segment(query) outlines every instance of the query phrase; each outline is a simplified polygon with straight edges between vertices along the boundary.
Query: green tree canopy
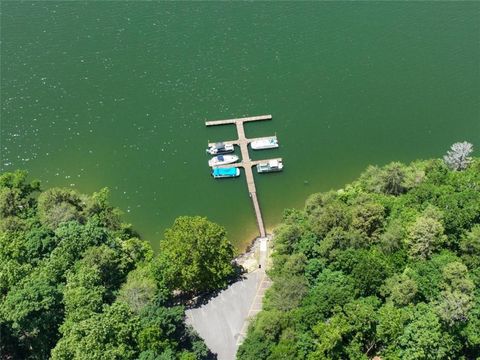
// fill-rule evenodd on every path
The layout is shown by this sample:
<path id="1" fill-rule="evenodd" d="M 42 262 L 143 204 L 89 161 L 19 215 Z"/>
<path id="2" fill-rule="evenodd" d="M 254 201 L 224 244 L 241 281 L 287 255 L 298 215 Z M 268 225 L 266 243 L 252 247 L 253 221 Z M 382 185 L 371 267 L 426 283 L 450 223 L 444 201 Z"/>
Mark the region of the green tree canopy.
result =
<path id="1" fill-rule="evenodd" d="M 218 289 L 226 285 L 229 278 L 233 273 L 232 261 L 234 256 L 233 247 L 226 237 L 226 233 L 224 228 L 200 216 L 190 217 L 184 216 L 176 219 L 172 227 L 166 230 L 164 237 L 160 244 L 160 253 L 157 263 L 160 275 L 158 280 L 165 283 L 167 287 L 189 293 L 200 293 L 206 291 Z"/>
<path id="2" fill-rule="evenodd" d="M 367 360 L 379 358 L 392 360 L 461 359 L 477 359 L 480 353 L 480 260 L 480 159 L 475 158 L 461 171 L 451 170 L 439 159 L 416 161 L 408 165 L 394 162 L 383 167 L 369 166 L 359 179 L 339 190 L 310 195 L 303 210 L 285 211 L 284 222 L 278 226 L 273 243 L 273 268 L 268 272 L 274 283 L 267 294 L 262 311 L 250 326 L 245 340 L 239 349 L 237 358 L 251 360 L 295 359 L 308 360 Z"/>
<path id="3" fill-rule="evenodd" d="M 51 189 L 41 192 L 38 181 L 27 182 L 27 173 L 19 171 L 0 175 L 0 359 L 42 360 L 47 358 L 76 360 L 85 359 L 99 360 L 170 359 L 206 359 L 211 356 L 203 341 L 184 324 L 184 307 L 170 305 L 171 292 L 155 276 L 163 278 L 163 273 L 154 272 L 154 253 L 149 244 L 138 237 L 129 225 L 121 222 L 120 212 L 108 203 L 108 191 L 104 189 L 90 196 L 81 194 L 69 189 Z M 206 261 L 215 260 L 205 256 Z M 204 263 L 206 269 L 211 265 Z"/>

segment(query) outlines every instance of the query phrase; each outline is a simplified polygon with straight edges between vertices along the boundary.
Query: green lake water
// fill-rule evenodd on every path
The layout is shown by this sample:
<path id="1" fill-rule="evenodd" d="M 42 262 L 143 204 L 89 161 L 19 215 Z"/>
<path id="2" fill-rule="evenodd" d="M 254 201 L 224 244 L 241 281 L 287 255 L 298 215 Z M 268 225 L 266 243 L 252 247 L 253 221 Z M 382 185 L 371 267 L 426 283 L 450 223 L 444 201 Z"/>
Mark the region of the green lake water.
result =
<path id="1" fill-rule="evenodd" d="M 235 180 L 215 181 L 210 177 L 205 149 L 207 141 L 234 139 L 235 127 L 205 128 L 203 121 L 272 113 L 274 120 L 246 125 L 247 137 L 278 134 L 280 149 L 251 153 L 252 158 L 284 157 L 285 172 L 257 176 L 257 188 L 267 228 L 275 226 L 285 207 L 301 207 L 309 193 L 341 187 L 355 178 L 367 165 L 442 156 L 452 142 L 468 140 L 480 149 L 480 2 L 173 2 L 36 2 L 2 1 L 1 5 L 1 137 L 0 171 L 25 168 L 46 186 L 68 186 L 87 193 L 109 186 L 113 203 L 125 212 L 125 216 L 156 249 L 164 231 L 178 215 L 202 215 L 225 226 L 238 249 L 256 235 L 255 218 L 243 176 Z"/>

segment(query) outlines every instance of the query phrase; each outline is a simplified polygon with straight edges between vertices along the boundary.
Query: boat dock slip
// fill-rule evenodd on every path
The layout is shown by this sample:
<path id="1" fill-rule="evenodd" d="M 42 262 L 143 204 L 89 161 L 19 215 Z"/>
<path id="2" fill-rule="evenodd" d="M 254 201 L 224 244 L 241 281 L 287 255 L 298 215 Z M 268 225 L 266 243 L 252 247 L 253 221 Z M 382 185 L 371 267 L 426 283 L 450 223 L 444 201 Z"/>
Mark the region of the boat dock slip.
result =
<path id="1" fill-rule="evenodd" d="M 245 138 L 243 140 L 237 139 L 239 140 L 222 141 L 220 142 L 226 145 L 229 144 L 241 146 L 241 143 L 246 142 L 246 145 L 254 141 L 265 140 L 270 139 L 273 137 L 271 136 L 266 136 L 268 137 L 263 137 L 253 138 L 249 139 Z M 214 146 L 217 142 L 211 142 L 207 144 L 210 148 L 210 146 Z"/>
<path id="2" fill-rule="evenodd" d="M 249 167 L 255 166 L 261 163 L 264 163 L 270 161 L 281 161 L 284 159 L 280 158 L 270 158 L 272 159 L 253 160 L 249 161 L 246 166 L 251 166 Z M 220 165 L 214 166 L 217 168 L 222 168 L 241 167 L 245 167 L 245 165 L 243 161 L 240 162 L 227 164 Z"/>
<path id="3" fill-rule="evenodd" d="M 237 129 L 238 139 L 231 141 L 221 141 L 225 144 L 230 144 L 239 146 L 241 151 L 242 161 L 237 163 L 219 166 L 220 167 L 244 167 L 249 195 L 252 200 L 260 235 L 262 238 L 266 237 L 266 233 L 256 190 L 252 167 L 260 163 L 273 159 L 252 161 L 249 156 L 248 148 L 248 144 L 253 141 L 272 138 L 270 137 L 254 138 L 250 139 L 246 138 L 244 127 L 245 122 L 268 120 L 272 120 L 272 115 L 261 115 L 263 116 L 248 117 L 242 118 L 211 121 L 205 122 L 206 126 L 210 126 L 234 124 Z M 216 144 L 214 143 L 208 143 L 209 146 Z M 274 159 L 278 160 L 282 159 Z"/>

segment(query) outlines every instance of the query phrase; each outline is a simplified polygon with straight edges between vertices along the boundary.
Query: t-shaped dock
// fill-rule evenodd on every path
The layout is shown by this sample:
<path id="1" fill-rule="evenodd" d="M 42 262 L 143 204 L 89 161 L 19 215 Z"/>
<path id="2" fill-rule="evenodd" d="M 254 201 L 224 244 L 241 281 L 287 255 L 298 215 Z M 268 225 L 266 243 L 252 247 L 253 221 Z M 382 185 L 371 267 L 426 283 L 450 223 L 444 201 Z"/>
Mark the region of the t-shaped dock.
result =
<path id="1" fill-rule="evenodd" d="M 266 237 L 266 233 L 257 194 L 252 168 L 260 163 L 270 160 L 281 160 L 280 158 L 255 161 L 252 161 L 249 156 L 248 148 L 248 144 L 253 141 L 270 138 L 272 137 L 253 138 L 251 139 L 246 138 L 244 128 L 244 123 L 253 121 L 270 120 L 272 119 L 272 115 L 265 115 L 261 116 L 249 117 L 223 120 L 211 121 L 207 121 L 206 126 L 224 125 L 231 124 L 235 124 L 237 129 L 238 139 L 233 141 L 223 141 L 224 144 L 231 144 L 239 146 L 241 150 L 242 160 L 240 163 L 225 165 L 220 167 L 244 167 L 249 194 L 252 200 L 255 212 L 260 235 L 262 238 Z M 214 143 L 210 143 L 209 146 L 216 144 Z"/>

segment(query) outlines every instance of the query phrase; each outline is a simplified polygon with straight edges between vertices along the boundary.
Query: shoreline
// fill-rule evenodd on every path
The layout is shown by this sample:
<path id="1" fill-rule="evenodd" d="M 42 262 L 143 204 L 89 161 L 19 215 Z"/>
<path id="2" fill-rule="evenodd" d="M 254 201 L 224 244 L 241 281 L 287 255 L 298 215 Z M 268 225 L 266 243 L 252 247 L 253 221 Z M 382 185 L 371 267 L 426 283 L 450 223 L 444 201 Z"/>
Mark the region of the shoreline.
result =
<path id="1" fill-rule="evenodd" d="M 260 246 L 262 238 L 261 237 L 257 237 L 251 241 L 249 245 L 244 252 L 235 257 L 233 261 L 238 265 L 244 268 L 247 274 L 258 269 L 260 258 Z M 271 241 L 274 237 L 272 230 L 272 233 L 267 233 L 267 260 L 267 264 L 270 258 L 271 250 Z"/>

